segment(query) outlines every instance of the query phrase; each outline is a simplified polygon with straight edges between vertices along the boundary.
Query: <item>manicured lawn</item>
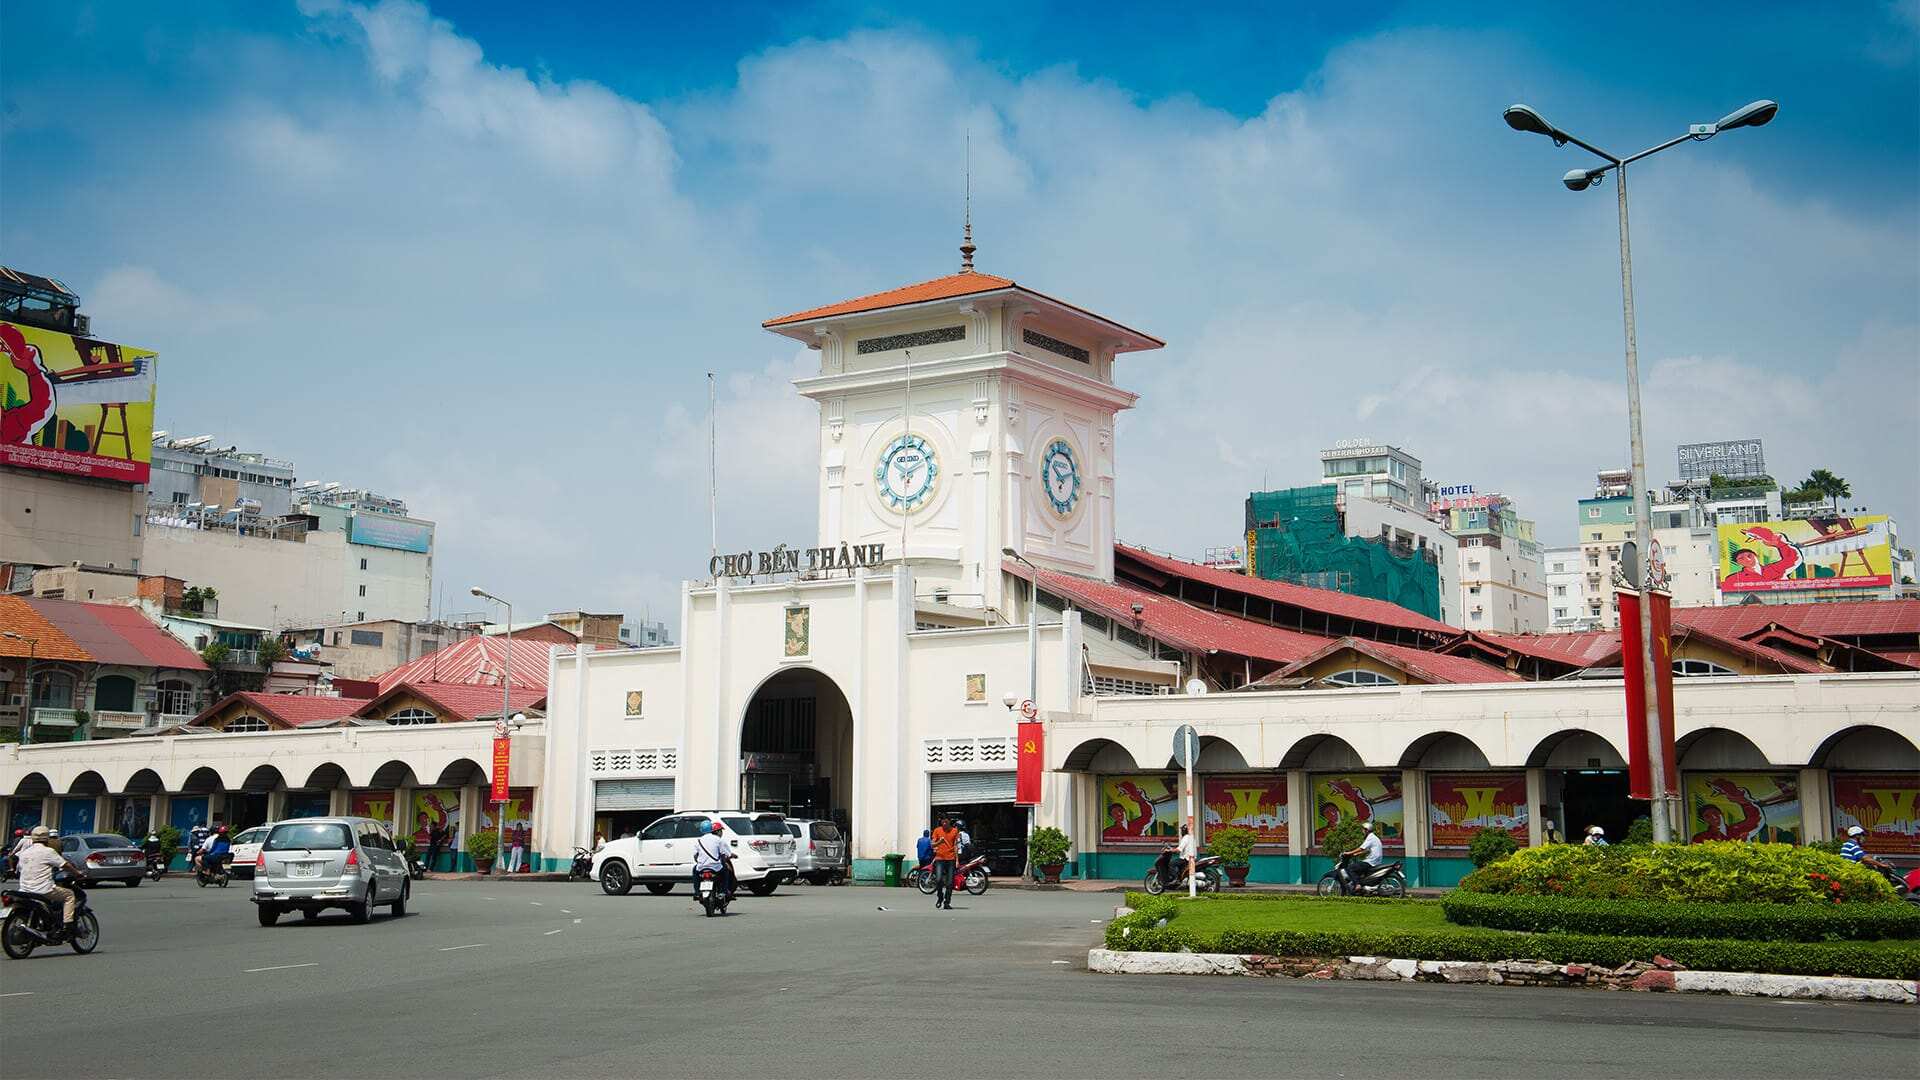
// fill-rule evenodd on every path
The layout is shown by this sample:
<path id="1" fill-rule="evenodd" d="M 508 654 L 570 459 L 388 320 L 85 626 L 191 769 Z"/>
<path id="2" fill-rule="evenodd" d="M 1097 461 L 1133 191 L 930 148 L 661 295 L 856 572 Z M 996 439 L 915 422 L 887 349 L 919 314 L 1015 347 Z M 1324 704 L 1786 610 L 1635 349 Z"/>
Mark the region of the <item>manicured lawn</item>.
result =
<path id="1" fill-rule="evenodd" d="M 1442 932 L 1461 929 L 1447 922 L 1439 901 L 1409 899 L 1384 901 L 1307 897 L 1222 897 L 1178 898 L 1177 926 L 1195 933 L 1215 933 L 1228 930 L 1283 931 L 1382 931 L 1405 930 Z"/>

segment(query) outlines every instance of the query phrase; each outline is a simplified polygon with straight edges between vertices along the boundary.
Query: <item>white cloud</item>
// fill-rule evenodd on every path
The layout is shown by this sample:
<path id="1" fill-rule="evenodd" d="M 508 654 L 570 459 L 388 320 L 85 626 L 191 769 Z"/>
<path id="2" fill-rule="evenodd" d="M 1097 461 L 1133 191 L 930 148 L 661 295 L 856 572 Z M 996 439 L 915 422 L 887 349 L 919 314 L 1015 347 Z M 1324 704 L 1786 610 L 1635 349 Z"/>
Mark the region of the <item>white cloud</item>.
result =
<path id="1" fill-rule="evenodd" d="M 708 540 L 705 371 L 721 371 L 721 543 L 803 542 L 814 526 L 817 411 L 789 385 L 816 360 L 757 329 L 763 317 L 950 271 L 958 238 L 961 143 L 971 131 L 980 265 L 1167 338 L 1167 350 L 1123 358 L 1118 378 L 1143 398 L 1119 428 L 1121 533 L 1189 554 L 1236 537 L 1247 490 L 1313 481 L 1321 447 L 1362 434 L 1408 447 L 1437 479 L 1508 491 L 1551 539 L 1565 536 L 1594 471 L 1626 460 L 1613 193 L 1573 197 L 1556 182 L 1572 156 L 1500 125 L 1502 105 L 1592 97 L 1513 41 L 1423 30 L 1385 34 L 1336 49 L 1314 77 L 1243 118 L 1182 98 L 1151 101 L 1063 66 L 1020 77 L 926 35 L 872 31 L 793 43 L 741 59 L 737 84 L 690 101 L 637 102 L 591 80 L 537 75 L 490 60 L 480 45 L 418 3 L 303 0 L 315 33 L 209 88 L 206 107 L 113 145 L 148 175 L 138 200 L 81 186 L 43 213 L 79 229 L 59 250 L 140 251 L 136 265 L 101 265 L 84 292 L 101 321 L 168 350 L 162 426 L 214 431 L 300 463 L 303 474 L 381 486 L 440 522 L 438 572 L 459 586 L 482 579 L 538 608 L 641 606 L 677 618 L 677 581 L 704 568 Z M 1658 478 L 1679 441 L 1758 434 L 1781 476 L 1823 464 L 1914 521 L 1920 321 L 1912 206 L 1875 220 L 1768 186 L 1733 136 L 1675 150 L 1634 184 L 1635 251 L 1649 446 Z M 297 424 L 269 402 L 316 402 Z"/>

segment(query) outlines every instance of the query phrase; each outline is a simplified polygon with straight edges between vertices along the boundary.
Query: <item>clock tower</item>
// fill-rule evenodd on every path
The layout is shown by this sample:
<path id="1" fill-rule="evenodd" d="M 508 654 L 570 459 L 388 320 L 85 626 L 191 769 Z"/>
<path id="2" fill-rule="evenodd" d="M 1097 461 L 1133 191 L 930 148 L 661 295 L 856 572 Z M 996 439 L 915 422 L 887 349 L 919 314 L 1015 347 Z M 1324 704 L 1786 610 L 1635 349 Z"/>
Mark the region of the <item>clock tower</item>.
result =
<path id="1" fill-rule="evenodd" d="M 959 273 L 768 320 L 763 326 L 819 351 L 819 373 L 796 381 L 799 391 L 819 404 L 819 545 L 884 544 L 888 560 L 908 559 L 922 595 L 945 590 L 959 606 L 1001 606 L 1002 548 L 1011 548 L 1037 565 L 1110 581 L 1113 564 L 1115 417 L 1137 399 L 1112 380 L 1119 354 L 1163 347 L 1156 338 L 1007 279 L 973 270 L 969 240 Z"/>

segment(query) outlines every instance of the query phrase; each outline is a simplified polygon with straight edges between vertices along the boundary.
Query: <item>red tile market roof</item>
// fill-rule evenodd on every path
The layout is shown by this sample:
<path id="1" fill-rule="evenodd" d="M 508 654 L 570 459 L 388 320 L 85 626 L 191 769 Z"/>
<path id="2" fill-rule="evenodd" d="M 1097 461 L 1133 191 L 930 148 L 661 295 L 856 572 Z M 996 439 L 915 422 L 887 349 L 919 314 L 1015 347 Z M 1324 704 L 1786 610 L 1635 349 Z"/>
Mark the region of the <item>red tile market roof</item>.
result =
<path id="1" fill-rule="evenodd" d="M 1157 347 L 1165 344 L 1151 335 L 1121 325 L 1087 310 L 1021 285 L 1010 279 L 974 271 L 966 271 L 926 281 L 911 284 L 766 320 L 762 327 L 772 329 L 818 319 L 872 312 L 940 300 L 1012 290 L 1028 294 L 1117 327 Z"/>
<path id="2" fill-rule="evenodd" d="M 310 695 L 273 694 L 258 692 L 240 692 L 230 695 L 204 709 L 193 719 L 192 724 L 202 726 L 232 704 L 242 702 L 251 710 L 294 727 L 323 725 L 345 719 L 367 703 L 364 699 Z"/>
<path id="3" fill-rule="evenodd" d="M 1153 575 L 1175 578 L 1223 590 L 1262 598 L 1323 615 L 1394 628 L 1429 632 L 1453 637 L 1459 629 L 1386 601 L 1362 597 L 1330 590 L 1268 580 L 1172 558 L 1122 544 L 1115 545 L 1116 557 L 1123 563 L 1129 561 Z"/>
<path id="4" fill-rule="evenodd" d="M 201 671 L 208 669 L 197 653 L 150 621 L 135 607 L 41 598 L 9 598 L 28 605 L 47 623 L 59 628 L 63 635 L 87 655 L 68 659 L 85 659 L 102 664 Z M 36 655 L 49 659 L 44 642 Z M 16 646 L 24 644 L 1 638 Z"/>
<path id="5" fill-rule="evenodd" d="M 1286 663 L 1317 650 L 1327 639 L 1205 609 L 1127 583 L 1112 583 L 1044 569 L 1037 572 L 1040 586 L 1117 623 L 1175 646 L 1196 651 L 1215 649 L 1222 653 Z M 1010 559 L 1003 562 L 1006 571 L 1030 581 L 1037 575 L 1025 565 Z M 1142 612 L 1136 617 L 1131 608 L 1138 603 Z"/>
<path id="6" fill-rule="evenodd" d="M 502 664 L 507 663 L 514 688 L 536 688 L 544 693 L 547 685 L 549 646 L 547 642 L 514 640 L 510 651 L 504 638 L 487 636 L 469 638 L 391 670 L 377 677 L 378 690 L 384 692 L 403 682 L 490 686 L 496 689 L 496 702 Z"/>
<path id="7" fill-rule="evenodd" d="M 1288 680 L 1318 661 L 1347 648 L 1369 655 L 1429 683 L 1452 684 L 1496 683 L 1525 681 L 1520 677 L 1501 668 L 1470 657 L 1436 653 L 1410 647 L 1352 637 L 1345 637 L 1325 642 L 1323 647 L 1256 682 L 1255 686 Z"/>
<path id="8" fill-rule="evenodd" d="M 371 714 L 381 702 L 396 694 L 409 692 L 434 704 L 452 720 L 463 721 L 497 717 L 501 714 L 502 696 L 499 686 L 409 681 L 396 685 L 371 702 L 359 702 L 359 715 Z M 546 687 L 523 687 L 517 681 L 508 694 L 509 712 L 541 708 L 546 704 Z"/>

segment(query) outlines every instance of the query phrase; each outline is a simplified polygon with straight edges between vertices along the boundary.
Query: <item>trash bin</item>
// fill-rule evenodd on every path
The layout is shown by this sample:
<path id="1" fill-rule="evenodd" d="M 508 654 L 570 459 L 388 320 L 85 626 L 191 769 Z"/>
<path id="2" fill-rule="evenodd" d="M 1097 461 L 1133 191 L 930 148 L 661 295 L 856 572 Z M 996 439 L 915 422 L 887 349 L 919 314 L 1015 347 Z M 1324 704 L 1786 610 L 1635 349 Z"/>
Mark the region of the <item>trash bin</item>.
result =
<path id="1" fill-rule="evenodd" d="M 898 853 L 888 853 L 883 856 L 884 860 L 883 883 L 886 887 L 899 887 L 902 883 L 902 871 L 905 858 L 904 854 Z"/>

